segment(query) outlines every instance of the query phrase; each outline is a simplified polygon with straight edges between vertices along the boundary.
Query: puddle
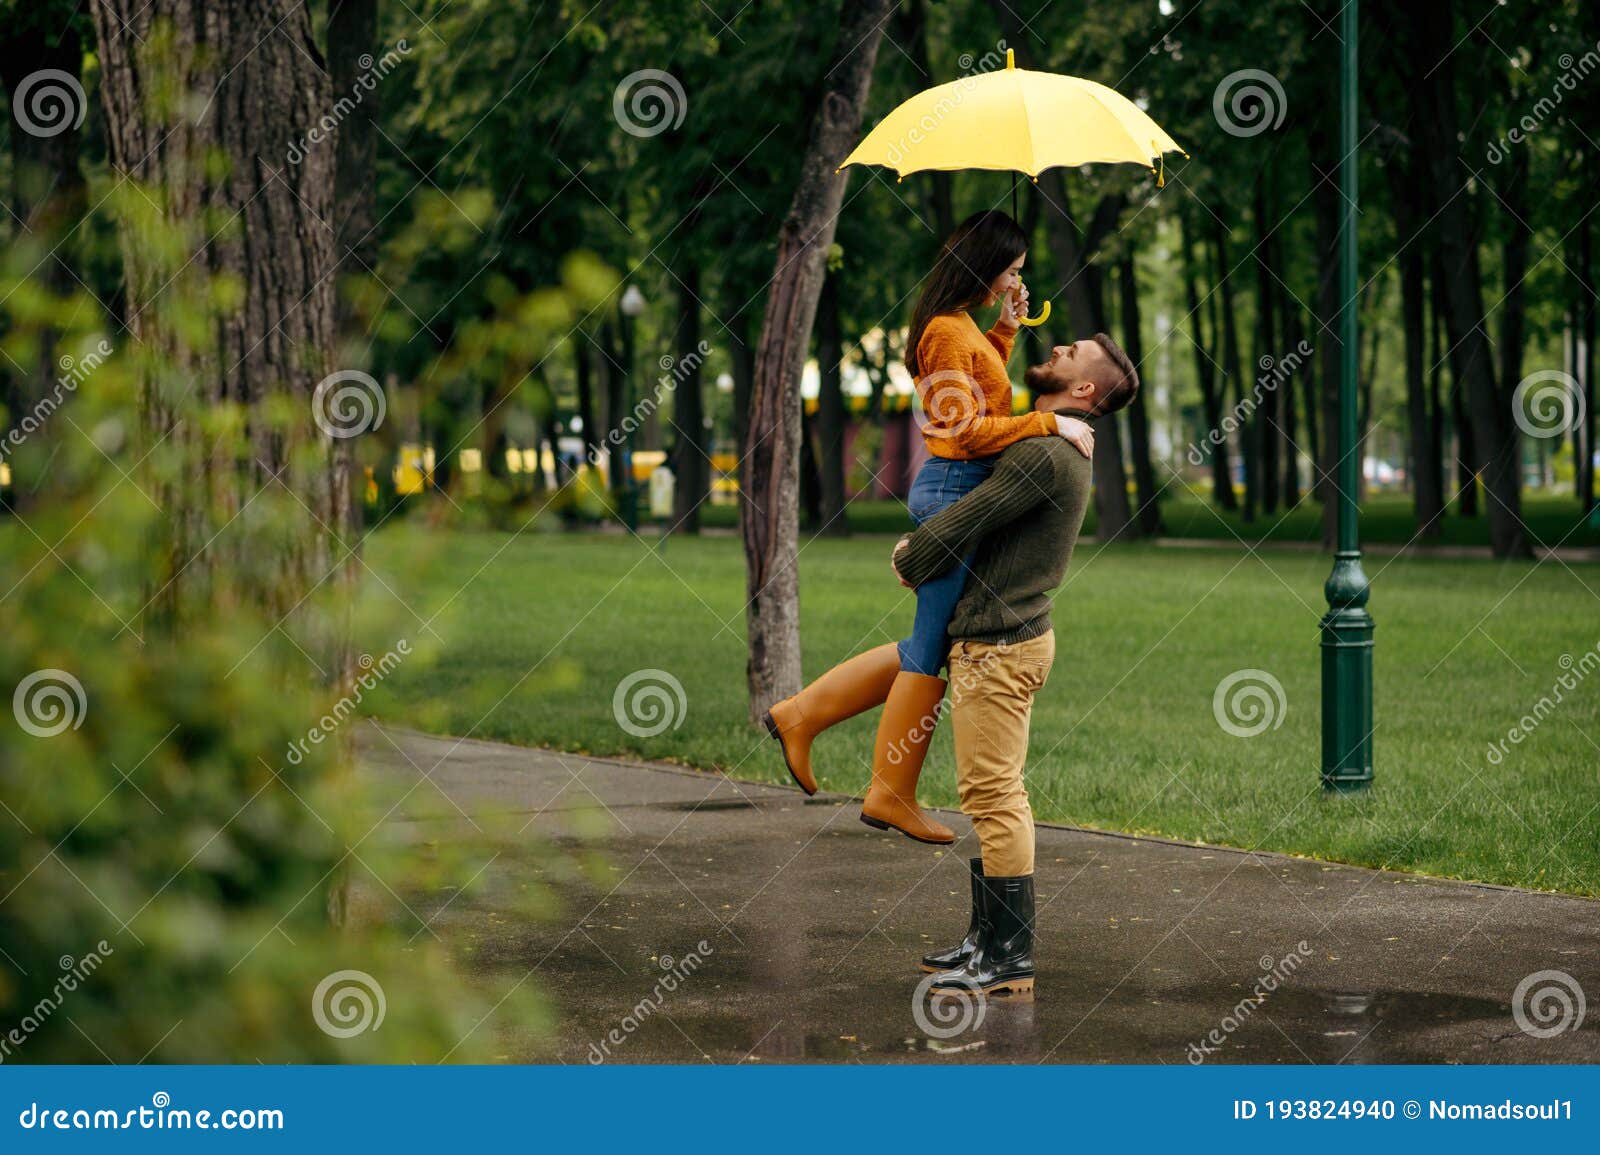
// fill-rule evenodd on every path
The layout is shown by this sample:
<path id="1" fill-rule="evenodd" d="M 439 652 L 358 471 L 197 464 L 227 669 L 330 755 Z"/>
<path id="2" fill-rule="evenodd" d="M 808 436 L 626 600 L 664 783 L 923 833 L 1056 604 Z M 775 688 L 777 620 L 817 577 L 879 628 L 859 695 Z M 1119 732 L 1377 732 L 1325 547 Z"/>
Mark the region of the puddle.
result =
<path id="1" fill-rule="evenodd" d="M 759 809 L 758 803 L 742 798 L 728 798 L 681 802 L 665 802 L 651 804 L 650 808 L 673 812 L 702 812 Z"/>

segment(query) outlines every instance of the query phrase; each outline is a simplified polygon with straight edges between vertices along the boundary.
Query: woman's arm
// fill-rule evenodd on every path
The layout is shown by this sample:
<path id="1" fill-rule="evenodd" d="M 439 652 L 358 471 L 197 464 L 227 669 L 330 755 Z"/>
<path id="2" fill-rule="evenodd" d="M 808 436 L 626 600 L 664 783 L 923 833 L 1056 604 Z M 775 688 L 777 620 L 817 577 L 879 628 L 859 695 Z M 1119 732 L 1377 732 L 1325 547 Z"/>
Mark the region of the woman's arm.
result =
<path id="1" fill-rule="evenodd" d="M 927 431 L 930 437 L 943 441 L 952 452 L 943 455 L 930 440 L 930 450 L 939 456 L 974 458 L 995 454 L 1018 442 L 1031 437 L 1057 436 L 1060 430 L 1054 413 L 1034 412 L 1017 415 L 990 416 L 973 414 L 969 411 L 960 419 L 948 425 L 931 426 Z"/>
<path id="2" fill-rule="evenodd" d="M 1017 325 L 1013 323 L 1008 326 L 1003 316 L 984 336 L 1000 355 L 1002 361 L 1008 361 L 1013 348 L 1016 336 L 1019 330 Z"/>

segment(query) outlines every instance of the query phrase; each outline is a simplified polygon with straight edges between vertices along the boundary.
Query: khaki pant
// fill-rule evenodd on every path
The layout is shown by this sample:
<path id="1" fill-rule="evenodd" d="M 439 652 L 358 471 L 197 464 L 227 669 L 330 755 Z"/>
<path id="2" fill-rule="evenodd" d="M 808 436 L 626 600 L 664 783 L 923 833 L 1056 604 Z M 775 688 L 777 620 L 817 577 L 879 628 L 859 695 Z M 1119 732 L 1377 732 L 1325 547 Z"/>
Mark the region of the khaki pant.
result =
<path id="1" fill-rule="evenodd" d="M 950 649 L 950 698 L 959 795 L 963 812 L 972 820 L 979 839 L 985 875 L 993 877 L 1018 877 L 1033 874 L 1035 839 L 1033 819 L 1023 780 L 1033 696 L 1045 683 L 1055 655 L 1055 637 L 1051 631 L 1028 641 L 1004 645 L 968 640 L 956 641 Z"/>

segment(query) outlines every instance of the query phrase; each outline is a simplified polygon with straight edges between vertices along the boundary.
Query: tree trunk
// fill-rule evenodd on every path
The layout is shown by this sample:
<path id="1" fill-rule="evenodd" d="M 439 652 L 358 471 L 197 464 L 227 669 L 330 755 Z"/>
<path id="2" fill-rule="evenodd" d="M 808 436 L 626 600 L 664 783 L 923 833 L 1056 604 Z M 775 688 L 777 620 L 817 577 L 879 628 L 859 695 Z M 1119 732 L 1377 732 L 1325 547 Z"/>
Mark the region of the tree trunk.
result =
<path id="1" fill-rule="evenodd" d="M 757 722 L 771 703 L 798 691 L 801 685 L 798 569 L 798 461 L 802 434 L 800 380 L 847 178 L 836 170 L 857 137 L 878 49 L 893 6 L 890 0 L 846 0 L 832 62 L 828 69 L 795 194 L 779 232 L 776 257 L 756 359 L 750 409 L 747 507 L 742 523 L 747 573 L 748 684 L 751 722 Z"/>
<path id="2" fill-rule="evenodd" d="M 733 380 L 732 402 L 736 468 L 736 480 L 742 494 L 748 472 L 747 465 L 750 400 L 753 392 L 755 343 L 750 338 L 750 323 L 747 317 L 735 318 L 738 328 L 730 331 L 730 369 Z M 745 504 L 742 499 L 739 503 L 741 523 Z"/>
<path id="3" fill-rule="evenodd" d="M 1502 245 L 1502 270 L 1506 289 L 1500 306 L 1500 381 L 1504 390 L 1513 390 L 1521 378 L 1525 350 L 1527 309 L 1525 287 L 1532 230 L 1528 222 L 1532 214 L 1528 201 L 1529 148 L 1514 148 L 1508 158 L 1509 172 L 1501 193 L 1505 235 Z"/>
<path id="4" fill-rule="evenodd" d="M 846 472 L 844 448 L 847 417 L 842 385 L 841 363 L 843 352 L 838 303 L 838 272 L 831 272 L 826 275 L 820 298 L 817 325 L 817 351 L 819 374 L 819 393 L 815 429 L 815 444 L 819 474 L 819 528 L 822 533 L 837 536 L 848 535 L 845 488 Z"/>
<path id="5" fill-rule="evenodd" d="M 60 71 L 77 81 L 81 74 L 84 50 L 74 19 L 64 19 L 59 30 L 42 19 L 14 19 L 0 43 L 0 82 L 5 86 L 10 123 L 11 214 L 14 244 L 25 267 L 38 265 L 32 277 L 55 296 L 68 296 L 79 287 L 73 269 L 81 264 L 76 230 L 87 209 L 86 183 L 78 165 L 83 126 L 75 124 L 78 114 L 87 112 L 75 91 L 62 83 L 35 75 L 45 69 Z M 22 367 L 9 358 L 0 363 L 6 417 L 14 426 L 32 413 L 41 400 L 54 393 L 61 376 L 54 329 L 43 326 L 35 353 Z M 5 458 L 11 467 L 12 503 L 19 512 L 29 509 L 52 453 L 47 444 L 64 433 L 47 422 Z M 26 94 L 18 90 L 32 77 Z"/>
<path id="6" fill-rule="evenodd" d="M 1213 239 L 1217 281 L 1213 292 L 1221 297 L 1222 321 L 1221 343 L 1223 381 L 1220 394 L 1226 399 L 1228 382 L 1234 383 L 1235 412 L 1240 434 L 1240 455 L 1244 468 L 1244 500 L 1241 519 L 1247 524 L 1254 522 L 1259 494 L 1259 461 L 1254 451 L 1259 420 L 1251 415 L 1242 363 L 1227 247 L 1227 228 L 1219 221 L 1214 221 Z"/>
<path id="7" fill-rule="evenodd" d="M 1439 61 L 1428 75 L 1420 77 L 1411 89 L 1420 102 L 1419 139 L 1441 207 L 1435 225 L 1445 273 L 1442 284 L 1452 343 L 1460 347 L 1460 377 L 1482 467 L 1481 476 L 1486 491 L 1491 549 L 1496 558 L 1527 558 L 1533 555 L 1521 518 L 1520 448 L 1507 393 L 1497 386 L 1491 348 L 1486 334 L 1478 244 L 1478 223 L 1465 182 L 1470 175 L 1459 154 L 1453 60 L 1455 39 L 1454 0 L 1441 0 L 1431 12 L 1409 11 L 1420 49 L 1412 70 L 1420 74 L 1422 58 Z"/>
<path id="8" fill-rule="evenodd" d="M 1578 367 L 1584 401 L 1582 408 L 1583 418 L 1573 432 L 1577 459 L 1576 482 L 1578 499 L 1585 514 L 1591 514 L 1596 507 L 1595 472 L 1594 460 L 1596 447 L 1596 369 L 1597 361 L 1596 338 L 1596 293 L 1592 247 L 1593 221 L 1586 218 L 1579 227 L 1578 261 L 1581 290 L 1578 327 L 1581 338 L 1581 354 Z M 1600 164 L 1595 151 L 1591 149 L 1585 152 L 1584 165 L 1592 188 L 1596 179 L 1600 179 Z"/>
<path id="9" fill-rule="evenodd" d="M 1277 299 L 1277 283 L 1272 271 L 1273 238 L 1268 219 L 1268 200 L 1265 176 L 1257 178 L 1253 209 L 1257 235 L 1255 253 L 1256 267 L 1257 311 L 1255 372 L 1267 376 L 1266 386 L 1260 391 L 1259 407 L 1251 420 L 1252 437 L 1259 466 L 1259 496 L 1262 512 L 1274 514 L 1278 506 L 1277 449 L 1281 438 L 1280 399 L 1282 373 L 1273 370 L 1283 351 L 1279 345 L 1274 306 Z"/>
<path id="10" fill-rule="evenodd" d="M 1128 499 L 1128 471 L 1123 464 L 1122 441 L 1122 413 L 1112 413 L 1094 422 L 1094 534 L 1101 542 L 1130 538 L 1139 533 L 1138 523 L 1134 522 L 1133 505 Z M 1107 327 L 1104 279 L 1097 265 L 1083 268 L 1083 279 L 1088 283 L 1093 321 L 1090 333 L 1104 333 Z"/>
<path id="11" fill-rule="evenodd" d="M 360 83 L 378 51 L 377 0 L 337 0 L 330 4 L 327 29 L 329 77 L 336 97 L 351 95 L 360 99 L 339 124 L 335 157 L 335 191 L 336 261 L 340 264 L 335 302 L 339 365 L 371 373 L 370 343 L 352 306 L 352 294 L 341 282 L 371 275 L 377 264 L 379 243 L 376 208 L 376 143 L 381 85 Z M 380 508 L 389 508 L 400 447 L 392 425 L 379 426 L 370 446 L 359 446 L 353 438 L 334 441 L 335 466 L 346 473 L 352 500 L 344 526 L 352 533 L 360 524 L 364 472 L 357 460 L 357 448 L 365 448 L 378 485 Z"/>
<path id="12" fill-rule="evenodd" d="M 1148 413 L 1146 406 L 1147 389 L 1142 387 L 1127 410 L 1138 508 L 1139 530 L 1144 537 L 1156 537 L 1164 532 L 1158 498 L 1159 490 L 1151 461 Z M 1121 293 L 1121 315 L 1124 348 L 1135 366 L 1141 366 L 1143 359 L 1142 335 L 1135 258 L 1131 245 L 1124 252 L 1119 268 L 1119 285 Z"/>
<path id="13" fill-rule="evenodd" d="M 149 479 L 167 518 L 150 614 L 164 624 L 214 617 L 229 598 L 281 619 L 334 572 L 336 589 L 349 593 L 352 554 L 336 556 L 336 529 L 350 503 L 349 476 L 339 468 L 331 439 L 313 418 L 313 394 L 330 369 L 335 327 L 334 153 L 329 145 L 301 145 L 330 103 L 330 87 L 306 6 L 289 0 L 205 7 L 180 0 L 100 0 L 94 5 L 111 169 L 160 195 L 168 222 L 193 230 L 190 251 L 174 252 L 144 230 L 125 222 L 120 234 L 132 335 L 192 389 L 179 395 L 153 373 L 143 384 L 142 433 L 151 444 L 163 438 L 184 463 L 182 471 Z M 264 543 L 240 528 L 219 534 L 265 486 L 280 514 L 269 566 L 255 553 Z M 317 645 L 328 648 L 335 683 L 347 681 L 350 664 L 341 620 Z M 212 301 L 209 285 L 220 274 L 236 284 L 236 300 L 203 306 L 209 339 L 196 341 L 196 302 Z M 223 433 L 196 417 L 223 404 L 238 406 L 239 426 Z M 369 394 L 361 421 L 370 426 L 377 403 Z M 345 414 L 324 405 L 323 418 L 342 422 Z M 151 104 L 149 93 L 175 93 L 172 101 Z M 216 231 L 213 221 L 233 221 L 233 228 Z"/>
<path id="14" fill-rule="evenodd" d="M 1313 209 L 1319 273 L 1315 306 L 1320 329 L 1317 342 L 1321 355 L 1317 373 L 1320 396 L 1316 398 L 1321 435 L 1314 468 L 1315 490 L 1323 504 L 1323 546 L 1334 548 L 1337 523 L 1337 466 L 1339 459 L 1339 409 L 1341 342 L 1339 331 L 1340 294 L 1338 278 L 1341 201 L 1335 172 L 1337 152 L 1324 123 L 1319 120 L 1312 131 L 1310 153 Z"/>
<path id="15" fill-rule="evenodd" d="M 1441 344 L 1439 311 L 1436 305 L 1430 305 L 1427 311 L 1430 351 L 1425 360 L 1429 367 L 1429 439 L 1427 460 L 1433 475 L 1429 484 L 1438 496 L 1441 516 L 1448 503 L 1445 481 L 1444 429 L 1445 413 L 1442 383 L 1445 355 Z M 1429 296 L 1436 298 L 1439 290 L 1433 289 Z M 1435 263 L 1430 270 L 1430 274 L 1438 269 Z"/>
<path id="16" fill-rule="evenodd" d="M 1201 300 L 1198 291 L 1197 265 L 1188 210 L 1180 208 L 1182 263 L 1188 321 L 1192 326 L 1197 379 L 1208 435 L 1196 444 L 1208 457 L 1211 466 L 1213 499 L 1220 509 L 1230 511 L 1237 509 L 1237 500 L 1232 486 L 1229 444 L 1222 430 L 1222 407 L 1215 377 L 1215 362 L 1207 351 L 1207 345 L 1216 348 L 1216 325 L 1212 325 L 1209 340 L 1205 331 Z"/>
<path id="17" fill-rule="evenodd" d="M 1415 167 L 1397 154 L 1391 158 L 1387 166 L 1396 230 L 1401 246 L 1398 256 L 1400 280 L 1413 502 L 1419 535 L 1426 539 L 1440 536 L 1443 507 L 1439 463 L 1434 453 L 1433 432 L 1434 418 L 1429 405 L 1426 365 L 1426 292 L 1423 244 L 1417 233 L 1422 224 L 1420 188 Z"/>
<path id="18" fill-rule="evenodd" d="M 674 483 L 674 532 L 699 533 L 699 509 L 708 497 L 710 465 L 705 416 L 701 344 L 700 293 L 701 278 L 697 261 L 685 260 L 677 276 L 679 291 L 679 316 L 676 335 L 676 358 L 672 368 L 674 446 L 672 456 Z"/>
<path id="19" fill-rule="evenodd" d="M 1460 517 L 1475 517 L 1479 515 L 1478 497 L 1477 456 L 1472 427 L 1466 413 L 1461 372 L 1462 350 L 1450 326 L 1450 319 L 1444 303 L 1444 265 L 1436 248 L 1430 264 L 1434 289 L 1431 301 L 1435 368 L 1445 361 L 1449 364 L 1451 377 L 1450 400 L 1452 426 L 1455 437 L 1456 495 Z"/>
<path id="20" fill-rule="evenodd" d="M 899 9 L 902 36 L 906 44 L 909 58 L 918 73 L 915 85 L 919 90 L 932 87 L 947 78 L 934 78 L 928 45 L 926 0 L 907 0 Z M 931 171 L 919 175 L 919 183 L 927 187 L 936 233 L 935 244 L 940 245 L 953 233 L 955 226 L 951 174 L 943 171 Z"/>
<path id="21" fill-rule="evenodd" d="M 622 434 L 627 370 L 623 362 L 623 353 L 619 350 L 615 323 L 608 317 L 599 327 L 597 348 L 600 356 L 605 402 L 605 428 L 596 432 L 590 443 L 602 449 L 608 487 L 613 496 L 619 494 L 623 479 L 623 454 L 617 440 Z"/>
<path id="22" fill-rule="evenodd" d="M 581 425 L 582 440 L 588 449 L 585 455 L 587 464 L 597 464 L 588 458 L 598 458 L 600 431 L 596 417 L 593 384 L 593 347 L 589 335 L 581 329 L 572 333 L 569 339 L 573 353 L 579 421 Z"/>
<path id="23" fill-rule="evenodd" d="M 1367 438 L 1369 430 L 1373 392 L 1376 379 L 1381 345 L 1382 329 L 1376 322 L 1377 317 L 1383 315 L 1383 301 L 1388 280 L 1386 272 L 1380 272 L 1361 299 L 1360 341 L 1366 343 L 1365 369 L 1358 368 L 1358 399 L 1357 444 L 1363 459 L 1367 454 Z M 1365 500 L 1367 482 L 1364 469 L 1358 471 L 1358 500 Z"/>
<path id="24" fill-rule="evenodd" d="M 1282 468 L 1282 497 L 1285 510 L 1292 510 L 1298 506 L 1302 498 L 1298 468 L 1299 448 L 1297 438 L 1297 411 L 1294 379 L 1290 378 L 1284 384 L 1280 413 L 1282 418 L 1281 464 Z M 1280 299 L 1280 315 L 1284 320 L 1284 340 L 1288 349 L 1298 350 L 1304 336 L 1298 308 L 1290 299 L 1285 289 Z M 1311 368 L 1309 363 L 1297 367 L 1296 373 L 1308 373 Z"/>

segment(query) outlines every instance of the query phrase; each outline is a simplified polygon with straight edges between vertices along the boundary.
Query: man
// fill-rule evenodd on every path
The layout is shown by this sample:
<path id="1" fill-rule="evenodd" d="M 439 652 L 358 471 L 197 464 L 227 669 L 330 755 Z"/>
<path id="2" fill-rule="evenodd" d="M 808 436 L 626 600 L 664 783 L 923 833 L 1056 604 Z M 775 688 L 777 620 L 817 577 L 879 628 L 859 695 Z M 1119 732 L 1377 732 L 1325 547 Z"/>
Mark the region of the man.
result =
<path id="1" fill-rule="evenodd" d="M 960 801 L 978 836 L 982 858 L 972 860 L 972 913 L 966 938 L 956 947 L 923 958 L 924 970 L 942 972 L 931 989 L 967 992 L 1032 991 L 1034 982 L 1034 826 L 1023 777 L 1033 696 L 1044 686 L 1055 652 L 1050 596 L 1062 580 L 1083 521 L 1090 493 L 1091 463 L 1061 438 L 1029 438 L 1003 450 L 992 476 L 954 505 L 929 519 L 896 546 L 891 562 L 902 584 L 913 587 L 954 567 L 976 546 L 968 582 L 950 625 L 950 696 Z M 1105 334 L 1053 349 L 1049 361 L 1026 371 L 1025 381 L 1037 396 L 1036 406 L 1089 420 L 1117 412 L 1137 396 L 1139 377 L 1127 355 Z"/>

